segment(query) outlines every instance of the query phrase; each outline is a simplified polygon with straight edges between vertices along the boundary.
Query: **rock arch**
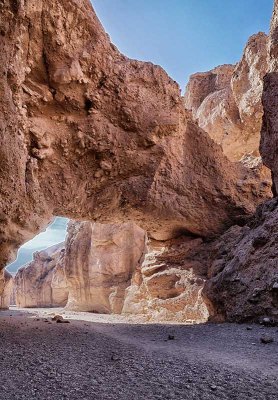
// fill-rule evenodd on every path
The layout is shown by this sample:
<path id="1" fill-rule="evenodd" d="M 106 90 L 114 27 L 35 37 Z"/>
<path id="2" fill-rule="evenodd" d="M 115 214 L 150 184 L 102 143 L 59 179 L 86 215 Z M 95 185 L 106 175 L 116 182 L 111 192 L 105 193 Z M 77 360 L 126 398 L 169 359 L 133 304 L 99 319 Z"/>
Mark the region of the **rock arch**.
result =
<path id="1" fill-rule="evenodd" d="M 153 238 L 164 240 L 185 232 L 206 237 L 215 235 L 233 223 L 241 221 L 255 210 L 255 206 L 265 198 L 264 188 L 258 183 L 254 174 L 243 167 L 229 162 L 220 149 L 192 120 L 190 113 L 185 110 L 178 85 L 158 66 L 129 59 L 120 53 L 110 41 L 97 18 L 88 0 L 21 0 L 15 1 L 3 0 L 1 4 L 0 43 L 2 51 L 0 70 L 1 99 L 0 110 L 0 268 L 4 267 L 15 255 L 17 248 L 47 225 L 53 215 L 66 216 L 76 220 L 88 219 L 103 222 L 117 222 L 132 220 L 148 231 Z"/>

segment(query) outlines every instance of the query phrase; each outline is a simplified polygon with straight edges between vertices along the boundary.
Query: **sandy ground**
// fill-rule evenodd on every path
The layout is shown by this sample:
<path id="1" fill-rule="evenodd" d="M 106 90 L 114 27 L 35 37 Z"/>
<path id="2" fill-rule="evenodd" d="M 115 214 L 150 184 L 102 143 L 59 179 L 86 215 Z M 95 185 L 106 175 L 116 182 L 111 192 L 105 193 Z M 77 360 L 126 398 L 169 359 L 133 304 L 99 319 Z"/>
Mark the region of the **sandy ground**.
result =
<path id="1" fill-rule="evenodd" d="M 278 400 L 278 335 L 277 328 L 269 328 L 253 325 L 219 324 L 181 325 L 140 324 L 134 319 L 128 321 L 123 317 L 97 315 L 86 313 L 65 313 L 63 317 L 71 319 L 69 324 L 60 324 L 50 321 L 52 313 L 62 314 L 63 310 L 20 310 L 14 309 L 0 313 L 0 399 L 56 400 L 67 399 L 106 400 L 195 399 Z M 260 338 L 264 333 L 273 337 L 274 342 L 269 344 L 260 344 Z M 169 340 L 168 335 L 173 335 L 175 340 Z"/>

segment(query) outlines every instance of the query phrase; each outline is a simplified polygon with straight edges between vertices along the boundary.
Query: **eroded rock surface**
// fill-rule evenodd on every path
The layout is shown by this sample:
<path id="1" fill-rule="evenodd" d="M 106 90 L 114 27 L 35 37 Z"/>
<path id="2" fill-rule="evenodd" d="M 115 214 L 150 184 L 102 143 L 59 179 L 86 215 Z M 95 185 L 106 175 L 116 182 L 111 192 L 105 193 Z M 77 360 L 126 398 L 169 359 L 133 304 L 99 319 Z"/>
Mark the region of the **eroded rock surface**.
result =
<path id="1" fill-rule="evenodd" d="M 202 291 L 207 278 L 207 273 L 208 263 L 204 252 L 206 246 L 201 239 L 197 239 L 183 237 L 166 242 L 159 242 L 152 240 L 148 241 L 145 255 L 140 269 L 136 270 L 130 286 L 126 291 L 126 297 L 122 313 L 129 314 L 145 315 L 149 321 L 167 321 L 186 322 L 190 323 L 207 321 L 212 311 L 210 302 L 203 298 Z"/>
<path id="2" fill-rule="evenodd" d="M 56 246 L 35 254 L 33 262 L 18 271 L 15 280 L 16 304 L 21 307 L 66 306 L 67 310 L 115 314 L 139 315 L 150 321 L 204 322 L 208 319 L 210 311 L 210 302 L 201 295 L 206 280 L 209 263 L 207 261 L 207 245 L 200 239 L 184 237 L 164 242 L 148 240 L 146 232 L 131 222 L 120 224 L 103 224 L 88 222 L 76 222 L 70 221 L 65 246 Z"/>
<path id="3" fill-rule="evenodd" d="M 220 238 L 216 247 L 215 259 L 210 269 L 211 278 L 206 284 L 205 293 L 214 303 L 216 310 L 216 316 L 224 319 L 241 321 L 248 320 L 257 320 L 263 317 L 269 317 L 278 323 L 277 309 L 278 305 L 277 284 L 278 274 L 278 255 L 277 251 L 278 235 L 277 227 L 278 217 L 278 206 L 277 197 L 273 200 L 259 207 L 255 216 L 249 224 L 243 227 L 234 226 Z M 269 72 L 264 79 L 263 104 L 264 113 L 260 151 L 264 162 L 271 169 L 273 178 L 273 192 L 277 196 L 278 172 L 278 121 L 277 117 L 278 67 L 278 2 L 275 1 L 270 37 L 269 58 Z"/>
<path id="4" fill-rule="evenodd" d="M 271 169 L 273 178 L 273 188 L 275 195 L 278 195 L 278 118 L 277 114 L 278 100 L 277 96 L 278 88 L 278 2 L 275 0 L 274 4 L 274 9 L 271 26 L 269 50 L 269 72 L 265 77 L 264 81 L 263 104 L 264 111 L 263 124 L 261 135 L 260 149 L 264 163 Z"/>
<path id="5" fill-rule="evenodd" d="M 13 278 L 11 274 L 7 271 L 6 270 L 2 270 L 1 272 L 0 270 L 0 310 L 9 308 L 11 295 L 12 295 L 13 285 Z"/>
<path id="6" fill-rule="evenodd" d="M 114 313 L 121 314 L 125 297 L 125 290 L 130 285 L 131 279 L 135 271 L 140 267 L 141 259 L 145 252 L 146 232 L 131 222 L 120 224 L 109 224 L 105 225 L 88 222 L 81 223 L 70 223 L 66 242 L 65 271 L 67 280 L 69 287 L 69 296 L 67 304 L 67 308 L 71 310 L 84 311 L 92 311 L 100 313 Z"/>
<path id="7" fill-rule="evenodd" d="M 259 208 L 256 214 L 249 224 L 243 227 L 233 226 L 216 242 L 212 252 L 213 261 L 208 271 L 208 279 L 206 283 L 204 293 L 214 305 L 214 319 L 243 322 L 252 320 L 257 321 L 266 316 L 270 317 L 278 322 L 278 200 L 274 199 Z"/>
<path id="8" fill-rule="evenodd" d="M 202 290 L 206 280 L 208 264 L 205 253 L 206 247 L 202 240 L 184 237 L 164 242 L 159 242 L 152 240 L 147 240 L 146 232 L 131 222 L 122 224 L 102 224 L 87 222 L 76 223 L 71 222 L 68 229 L 65 258 L 65 272 L 69 287 L 69 297 L 66 309 L 81 311 L 92 311 L 102 313 L 129 314 L 145 316 L 147 320 L 156 321 L 193 321 L 202 322 L 208 319 L 210 311 L 210 302 L 202 297 Z"/>
<path id="9" fill-rule="evenodd" d="M 263 79 L 268 70 L 268 57 L 267 50 L 268 36 L 261 32 L 250 37 L 244 51 L 242 59 L 235 65 L 225 65 L 217 67 L 211 71 L 192 75 L 188 84 L 185 96 L 185 107 L 192 111 L 193 116 L 201 127 L 222 147 L 225 154 L 232 160 L 239 160 L 245 156 L 251 156 L 255 159 L 259 157 L 259 145 L 263 111 L 262 103 Z"/>
<path id="10" fill-rule="evenodd" d="M 0 5 L 1 18 L 0 35 L 1 54 L 0 77 L 1 91 L 0 114 L 0 240 L 1 268 L 14 258 L 16 249 L 46 226 L 53 215 L 67 216 L 73 219 L 96 220 L 103 222 L 123 222 L 128 218 L 135 221 L 153 237 L 160 240 L 174 237 L 185 231 L 204 236 L 214 235 L 253 212 L 256 206 L 266 195 L 265 187 L 259 185 L 255 177 L 243 167 L 231 165 L 223 155 L 221 150 L 193 121 L 185 110 L 178 86 L 160 67 L 128 59 L 119 52 L 106 35 L 88 0 L 39 0 L 13 1 L 3 0 Z"/>
<path id="11" fill-rule="evenodd" d="M 16 305 L 19 307 L 62 307 L 66 305 L 68 298 L 68 286 L 64 270 L 64 244 L 62 243 L 41 251 L 34 253 L 32 262 L 21 268 L 17 273 L 14 280 L 14 286 Z"/>

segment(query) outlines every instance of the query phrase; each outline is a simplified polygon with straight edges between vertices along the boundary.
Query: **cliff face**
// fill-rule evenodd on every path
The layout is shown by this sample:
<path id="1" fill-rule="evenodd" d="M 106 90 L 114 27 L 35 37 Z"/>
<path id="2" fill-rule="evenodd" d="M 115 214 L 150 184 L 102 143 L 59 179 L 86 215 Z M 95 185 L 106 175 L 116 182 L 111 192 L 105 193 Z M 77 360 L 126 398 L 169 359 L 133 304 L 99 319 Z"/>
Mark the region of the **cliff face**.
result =
<path id="1" fill-rule="evenodd" d="M 200 239 L 185 237 L 164 242 L 147 239 L 146 232 L 131 222 L 120 224 L 101 224 L 89 222 L 70 222 L 65 247 L 63 245 L 55 246 L 35 254 L 33 262 L 19 270 L 15 278 L 15 293 L 17 307 L 37 307 L 66 306 L 69 310 L 144 316 L 147 320 L 154 321 L 205 322 L 213 310 L 209 301 L 201 295 L 207 276 L 208 263 L 207 256 L 207 245 Z"/>
<path id="2" fill-rule="evenodd" d="M 195 239 L 187 237 L 183 237 L 165 242 L 159 242 L 152 240 L 148 241 L 147 246 L 140 269 L 136 270 L 132 278 L 131 285 L 127 288 L 123 311 L 124 314 L 143 315 L 150 321 L 201 322 L 205 322 L 213 312 L 213 308 L 209 300 L 203 297 L 202 291 L 207 278 L 207 270 L 208 266 L 207 247 L 200 239 Z"/>
<path id="3" fill-rule="evenodd" d="M 269 54 L 269 71 L 264 79 L 263 102 L 263 109 L 264 113 L 260 149 L 263 161 L 272 171 L 275 199 L 259 207 L 253 219 L 244 227 L 233 227 L 216 243 L 215 252 L 215 260 L 212 264 L 210 270 L 211 279 L 207 281 L 204 293 L 214 304 L 216 312 L 216 317 L 232 321 L 257 320 L 265 316 L 271 317 L 278 323 L 278 266 L 277 262 L 278 258 L 277 246 L 278 238 L 277 224 L 278 220 L 278 203 L 277 199 L 278 177 L 278 121 L 277 116 L 278 102 L 277 98 L 278 86 L 278 2 L 276 0 L 275 4 L 271 27 Z"/>
<path id="4" fill-rule="evenodd" d="M 81 223 L 70 223 L 66 243 L 65 268 L 65 272 L 69 287 L 69 296 L 67 304 L 67 308 L 71 310 L 86 311 L 92 311 L 100 313 L 121 313 L 125 297 L 125 290 L 130 285 L 131 279 L 136 269 L 140 267 L 141 259 L 145 250 L 146 235 L 144 231 L 132 223 L 100 225 L 89 222 Z"/>
<path id="5" fill-rule="evenodd" d="M 264 163 L 271 169 L 273 178 L 274 189 L 276 196 L 278 193 L 278 159 L 277 155 L 278 151 L 278 124 L 277 109 L 278 101 L 277 97 L 278 83 L 278 47 L 277 43 L 278 37 L 278 5 L 277 0 L 275 0 L 275 4 L 274 9 L 271 26 L 269 52 L 269 73 L 265 76 L 264 83 L 263 101 L 264 113 L 261 137 L 260 149 Z"/>
<path id="6" fill-rule="evenodd" d="M 214 235 L 253 212 L 255 208 L 266 196 L 265 187 L 257 183 L 257 179 L 244 168 L 229 163 L 219 148 L 193 121 L 184 108 L 178 87 L 161 68 L 151 64 L 130 60 L 118 52 L 105 33 L 88 0 L 19 0 L 15 2 L 3 0 L 0 6 L 1 17 L 0 36 L 1 53 L 0 78 L 1 91 L 0 112 L 0 256 L 0 268 L 4 267 L 15 255 L 16 249 L 46 226 L 53 215 L 67 216 L 73 219 L 96 220 L 100 222 L 123 222 L 128 218 L 136 222 L 155 239 L 170 239 L 185 231 L 204 236 Z"/>
<path id="7" fill-rule="evenodd" d="M 207 264 L 203 256 L 201 239 L 180 238 L 165 242 L 159 242 L 152 240 L 148 240 L 145 232 L 133 223 L 115 224 L 109 224 L 105 225 L 87 222 L 80 223 L 70 223 L 66 242 L 65 265 L 65 272 L 69 288 L 69 294 L 67 309 L 82 311 L 92 311 L 102 313 L 111 313 L 139 315 L 143 315 L 146 319 L 156 321 L 206 321 L 209 315 L 208 304 L 203 300 L 202 291 L 206 278 Z"/>
<path id="8" fill-rule="evenodd" d="M 13 280 L 12 275 L 7 272 L 6 270 L 2 270 L 0 273 L 0 310 L 3 309 L 8 309 L 10 304 L 10 299 L 12 294 L 13 286 Z"/>
<path id="9" fill-rule="evenodd" d="M 277 247 L 278 239 L 278 200 L 274 199 L 260 207 L 252 220 L 245 227 L 234 226 L 215 242 L 212 253 L 213 260 L 208 271 L 208 277 L 203 294 L 214 304 L 214 319 L 243 322 L 252 320 L 256 321 L 265 316 L 271 317 L 278 322 L 278 251 Z"/>
<path id="10" fill-rule="evenodd" d="M 248 155 L 255 159 L 259 157 L 259 146 L 261 125 L 263 110 L 261 98 L 263 89 L 263 79 L 268 70 L 268 56 L 267 51 L 268 37 L 263 33 L 259 33 L 250 37 L 244 50 L 243 57 L 237 65 L 226 65 L 220 66 L 208 72 L 195 74 L 190 77 L 185 96 L 185 107 L 192 111 L 193 116 L 198 122 L 199 126 L 205 130 L 213 140 L 220 144 L 229 159 L 236 161 Z"/>
<path id="11" fill-rule="evenodd" d="M 42 251 L 34 253 L 33 261 L 20 269 L 17 273 L 14 280 L 15 300 L 18 307 L 61 307 L 65 306 L 68 298 L 68 287 L 64 271 L 64 244 L 59 244 Z"/>

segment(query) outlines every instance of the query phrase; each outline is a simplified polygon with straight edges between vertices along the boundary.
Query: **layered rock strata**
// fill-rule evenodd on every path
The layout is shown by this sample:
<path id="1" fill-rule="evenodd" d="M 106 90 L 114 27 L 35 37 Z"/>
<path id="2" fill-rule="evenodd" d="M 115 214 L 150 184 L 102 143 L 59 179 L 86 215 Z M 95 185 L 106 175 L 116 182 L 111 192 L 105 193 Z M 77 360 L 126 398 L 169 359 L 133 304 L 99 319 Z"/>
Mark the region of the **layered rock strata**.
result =
<path id="1" fill-rule="evenodd" d="M 14 289 L 16 305 L 23 308 L 34 307 L 63 307 L 66 305 L 68 298 L 68 286 L 64 270 L 64 243 L 50 247 L 50 248 L 39 252 L 35 252 L 33 256 L 33 261 L 19 269 L 14 280 Z"/>
<path id="2" fill-rule="evenodd" d="M 123 310 L 123 314 L 141 315 L 145 316 L 148 321 L 169 321 L 193 323 L 206 322 L 213 311 L 210 301 L 203 297 L 202 291 L 207 278 L 207 273 L 208 263 L 206 257 L 206 246 L 201 239 L 195 239 L 187 237 L 183 237 L 165 242 L 159 242 L 152 240 L 148 241 L 145 255 L 142 261 L 141 268 L 136 271 L 132 278 L 131 285 L 127 288 Z"/>
<path id="3" fill-rule="evenodd" d="M 249 38 L 240 62 L 235 65 L 222 65 L 208 72 L 194 74 L 190 78 L 185 95 L 185 107 L 190 110 L 200 126 L 222 147 L 224 153 L 233 161 L 239 160 L 247 156 L 252 157 L 258 163 L 260 154 L 259 153 L 260 132 L 262 123 L 263 109 L 262 105 L 263 79 L 268 70 L 268 55 L 267 51 L 268 39 L 267 35 L 261 32 Z"/>

